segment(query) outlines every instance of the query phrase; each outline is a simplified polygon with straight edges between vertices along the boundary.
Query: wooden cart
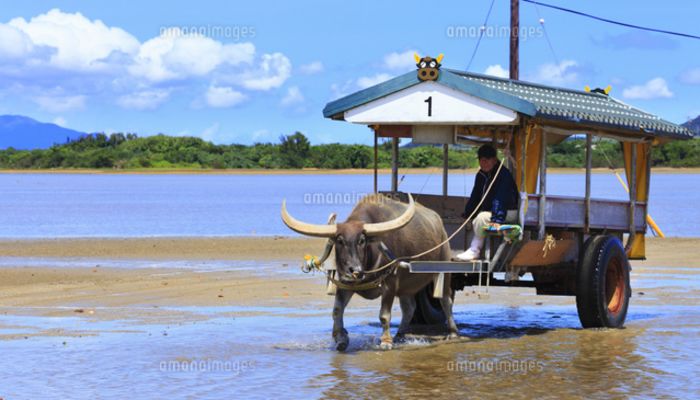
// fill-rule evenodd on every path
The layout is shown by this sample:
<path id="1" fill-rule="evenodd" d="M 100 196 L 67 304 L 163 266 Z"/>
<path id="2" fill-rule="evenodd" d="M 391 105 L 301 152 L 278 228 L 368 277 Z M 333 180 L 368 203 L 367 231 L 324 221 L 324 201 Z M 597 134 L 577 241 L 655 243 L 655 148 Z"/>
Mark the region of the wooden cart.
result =
<path id="1" fill-rule="evenodd" d="M 374 191 L 379 191 L 377 183 L 377 142 L 379 137 L 392 138 L 391 195 L 408 198 L 398 190 L 399 138 L 411 138 L 413 142 L 443 146 L 444 160 L 442 194 L 421 194 L 417 201 L 441 214 L 447 233 L 451 234 L 465 222 L 460 216 L 469 198 L 448 195 L 448 145 L 491 143 L 509 156 L 505 162 L 515 178 L 521 194 L 518 223 L 523 229 L 522 240 L 509 243 L 497 236 L 488 239 L 483 260 L 471 262 L 410 262 L 408 266 L 413 273 L 451 273 L 453 285 L 457 290 L 472 285 L 534 287 L 540 295 L 575 295 L 580 320 L 584 327 L 621 327 L 624 323 L 631 294 L 629 259 L 644 259 L 647 206 L 649 192 L 651 147 L 673 140 L 692 138 L 691 131 L 614 99 L 603 90 L 579 91 L 444 69 L 435 80 L 424 80 L 414 71 L 329 103 L 324 110 L 324 117 L 369 126 L 374 134 Z M 547 145 L 558 143 L 574 134 L 586 137 L 586 185 L 584 198 L 547 195 Z M 592 143 L 594 137 L 618 140 L 622 145 L 630 196 L 628 201 L 591 199 L 591 175 Z M 418 297 L 417 321 L 435 322 L 442 318 L 438 303 L 432 301 L 427 291 Z M 465 249 L 469 233 L 461 231 L 450 242 L 452 250 Z M 532 279 L 522 279 L 525 273 L 531 273 Z"/>

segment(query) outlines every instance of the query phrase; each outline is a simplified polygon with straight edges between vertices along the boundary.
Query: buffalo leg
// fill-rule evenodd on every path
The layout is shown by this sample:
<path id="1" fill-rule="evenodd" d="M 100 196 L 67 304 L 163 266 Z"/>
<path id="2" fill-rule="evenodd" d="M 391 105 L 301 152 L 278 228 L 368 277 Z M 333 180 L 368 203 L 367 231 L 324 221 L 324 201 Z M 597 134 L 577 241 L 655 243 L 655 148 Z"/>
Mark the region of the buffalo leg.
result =
<path id="1" fill-rule="evenodd" d="M 392 307 L 394 298 L 394 294 L 390 293 L 384 292 L 381 298 L 381 307 L 380 311 L 379 318 L 382 328 L 382 332 L 380 348 L 383 350 L 390 350 L 393 346 L 393 340 L 390 332 L 391 312 Z"/>
<path id="2" fill-rule="evenodd" d="M 453 315 L 453 296 L 452 298 L 453 290 L 451 287 L 451 278 L 450 274 L 445 274 L 445 287 L 443 293 L 443 295 L 440 299 L 441 306 L 446 317 L 449 331 L 448 339 L 458 338 L 458 329 L 455 322 Z"/>
<path id="3" fill-rule="evenodd" d="M 354 292 L 338 289 L 336 293 L 335 298 L 332 316 L 333 316 L 333 331 L 332 336 L 336 344 L 336 350 L 341 351 L 345 351 L 348 346 L 349 342 L 348 334 L 344 327 L 343 319 L 344 311 Z"/>
<path id="4" fill-rule="evenodd" d="M 402 313 L 402 317 L 400 325 L 397 332 L 395 340 L 397 341 L 403 339 L 405 334 L 408 330 L 412 319 L 416 309 L 416 302 L 414 296 L 400 296 L 400 304 Z"/>

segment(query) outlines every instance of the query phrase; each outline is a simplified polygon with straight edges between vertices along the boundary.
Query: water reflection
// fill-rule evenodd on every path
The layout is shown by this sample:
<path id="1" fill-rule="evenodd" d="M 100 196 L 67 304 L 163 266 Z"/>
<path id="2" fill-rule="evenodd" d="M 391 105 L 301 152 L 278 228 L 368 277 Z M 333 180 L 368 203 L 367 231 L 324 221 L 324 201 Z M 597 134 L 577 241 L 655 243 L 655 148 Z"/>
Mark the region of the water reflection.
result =
<path id="1" fill-rule="evenodd" d="M 670 372 L 667 363 L 674 355 L 683 339 L 671 343 L 659 337 L 657 332 L 645 328 L 646 323 L 639 323 L 622 330 L 586 330 L 561 326 L 568 322 L 549 325 L 530 318 L 534 315 L 525 309 L 511 309 L 493 314 L 484 311 L 478 319 L 498 318 L 505 321 L 501 326 L 490 328 L 479 320 L 460 324 L 460 331 L 467 334 L 466 338 L 455 343 L 410 344 L 392 352 L 360 351 L 349 354 L 332 354 L 327 371 L 310 378 L 306 385 L 310 389 L 324 388 L 321 397 L 334 399 L 380 397 L 423 398 L 429 396 L 504 396 L 550 397 L 554 394 L 578 398 L 591 396 L 614 397 L 636 397 L 654 394 L 674 393 L 674 385 L 662 385 L 671 375 L 679 383 L 678 375 Z M 682 361 L 686 365 L 698 365 L 687 354 Z M 669 317 L 651 320 L 652 325 L 669 321 Z M 690 383 L 690 376 L 680 380 L 686 388 Z M 660 339 L 666 341 L 668 345 L 654 346 Z M 697 328 L 697 313 L 691 326 Z M 692 354 L 700 355 L 696 344 Z"/>
<path id="2" fill-rule="evenodd" d="M 351 352 L 343 354 L 332 351 L 328 311 L 255 307 L 256 313 L 244 313 L 245 308 L 206 308 L 202 312 L 209 320 L 147 325 L 130 322 L 86 321 L 82 319 L 32 319 L 0 318 L 0 322 L 8 327 L 56 325 L 95 331 L 99 336 L 34 338 L 3 342 L 3 357 L 0 361 L 1 395 L 11 398 L 63 397 L 68 398 L 115 397 L 137 392 L 144 398 L 184 397 L 197 398 L 359 398 L 554 397 L 580 398 L 679 397 L 698 398 L 700 387 L 695 378 L 700 367 L 700 312 L 696 306 L 632 305 L 626 330 L 580 330 L 575 306 L 536 306 L 460 305 L 455 313 L 462 339 L 449 342 L 440 341 L 441 333 L 435 330 L 417 330 L 414 337 L 394 351 L 377 351 L 376 309 L 351 309 L 346 322 L 351 335 Z M 255 368 L 234 374 L 224 371 L 162 371 L 163 362 L 193 360 L 244 362 Z M 197 313 L 194 307 L 186 311 Z"/>

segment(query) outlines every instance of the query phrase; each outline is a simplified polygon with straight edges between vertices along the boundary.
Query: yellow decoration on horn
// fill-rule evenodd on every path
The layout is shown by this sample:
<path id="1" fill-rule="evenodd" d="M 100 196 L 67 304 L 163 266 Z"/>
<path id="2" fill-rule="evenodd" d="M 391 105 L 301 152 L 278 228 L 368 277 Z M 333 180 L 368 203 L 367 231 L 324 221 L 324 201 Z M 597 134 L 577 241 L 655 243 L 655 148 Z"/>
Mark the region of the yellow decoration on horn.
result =
<path id="1" fill-rule="evenodd" d="M 437 58 L 437 62 L 440 63 L 441 63 L 444 56 L 444 54 L 440 53 Z"/>
<path id="2" fill-rule="evenodd" d="M 591 89 L 590 90 L 590 86 L 587 85 L 584 87 L 584 91 L 590 93 Z"/>
<path id="3" fill-rule="evenodd" d="M 605 89 L 604 91 L 606 95 L 610 93 L 612 88 L 611 85 L 608 85 Z"/>
<path id="4" fill-rule="evenodd" d="M 420 62 L 421 58 L 420 57 L 417 53 L 414 53 L 414 58 L 416 62 L 416 63 Z"/>

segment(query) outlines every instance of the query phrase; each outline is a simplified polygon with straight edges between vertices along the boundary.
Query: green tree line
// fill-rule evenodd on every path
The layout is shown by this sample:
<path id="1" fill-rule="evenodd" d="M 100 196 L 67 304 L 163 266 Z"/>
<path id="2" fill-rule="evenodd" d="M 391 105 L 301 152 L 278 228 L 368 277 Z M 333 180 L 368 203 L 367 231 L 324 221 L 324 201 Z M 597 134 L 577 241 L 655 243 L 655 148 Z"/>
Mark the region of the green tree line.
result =
<path id="1" fill-rule="evenodd" d="M 330 169 L 355 168 L 372 168 L 374 155 L 372 146 L 353 144 L 324 144 L 312 145 L 302 133 L 297 133 L 281 136 L 278 143 L 269 143 L 217 145 L 197 137 L 177 137 L 162 135 L 139 137 L 134 134 L 115 133 L 110 135 L 100 134 L 87 135 L 79 139 L 47 149 L 31 150 L 17 150 L 10 148 L 0 151 L 0 169 L 75 169 L 79 168 L 130 169 L 158 168 L 221 169 L 259 168 L 264 169 L 313 168 Z M 700 167 L 700 139 L 673 142 L 653 149 L 653 166 L 688 167 Z M 585 158 L 585 140 L 567 140 L 548 148 L 548 165 L 552 167 L 583 167 Z M 417 146 L 401 148 L 399 155 L 400 167 L 412 168 L 439 167 L 443 165 L 443 151 L 441 146 Z M 608 158 L 614 167 L 620 167 L 622 162 L 620 144 L 614 141 L 603 140 L 595 143 L 593 154 L 593 167 L 608 167 Z M 474 168 L 478 166 L 475 147 L 450 146 L 448 163 L 450 168 Z M 378 167 L 387 169 L 391 164 L 391 145 L 388 141 L 380 144 L 378 151 Z"/>

